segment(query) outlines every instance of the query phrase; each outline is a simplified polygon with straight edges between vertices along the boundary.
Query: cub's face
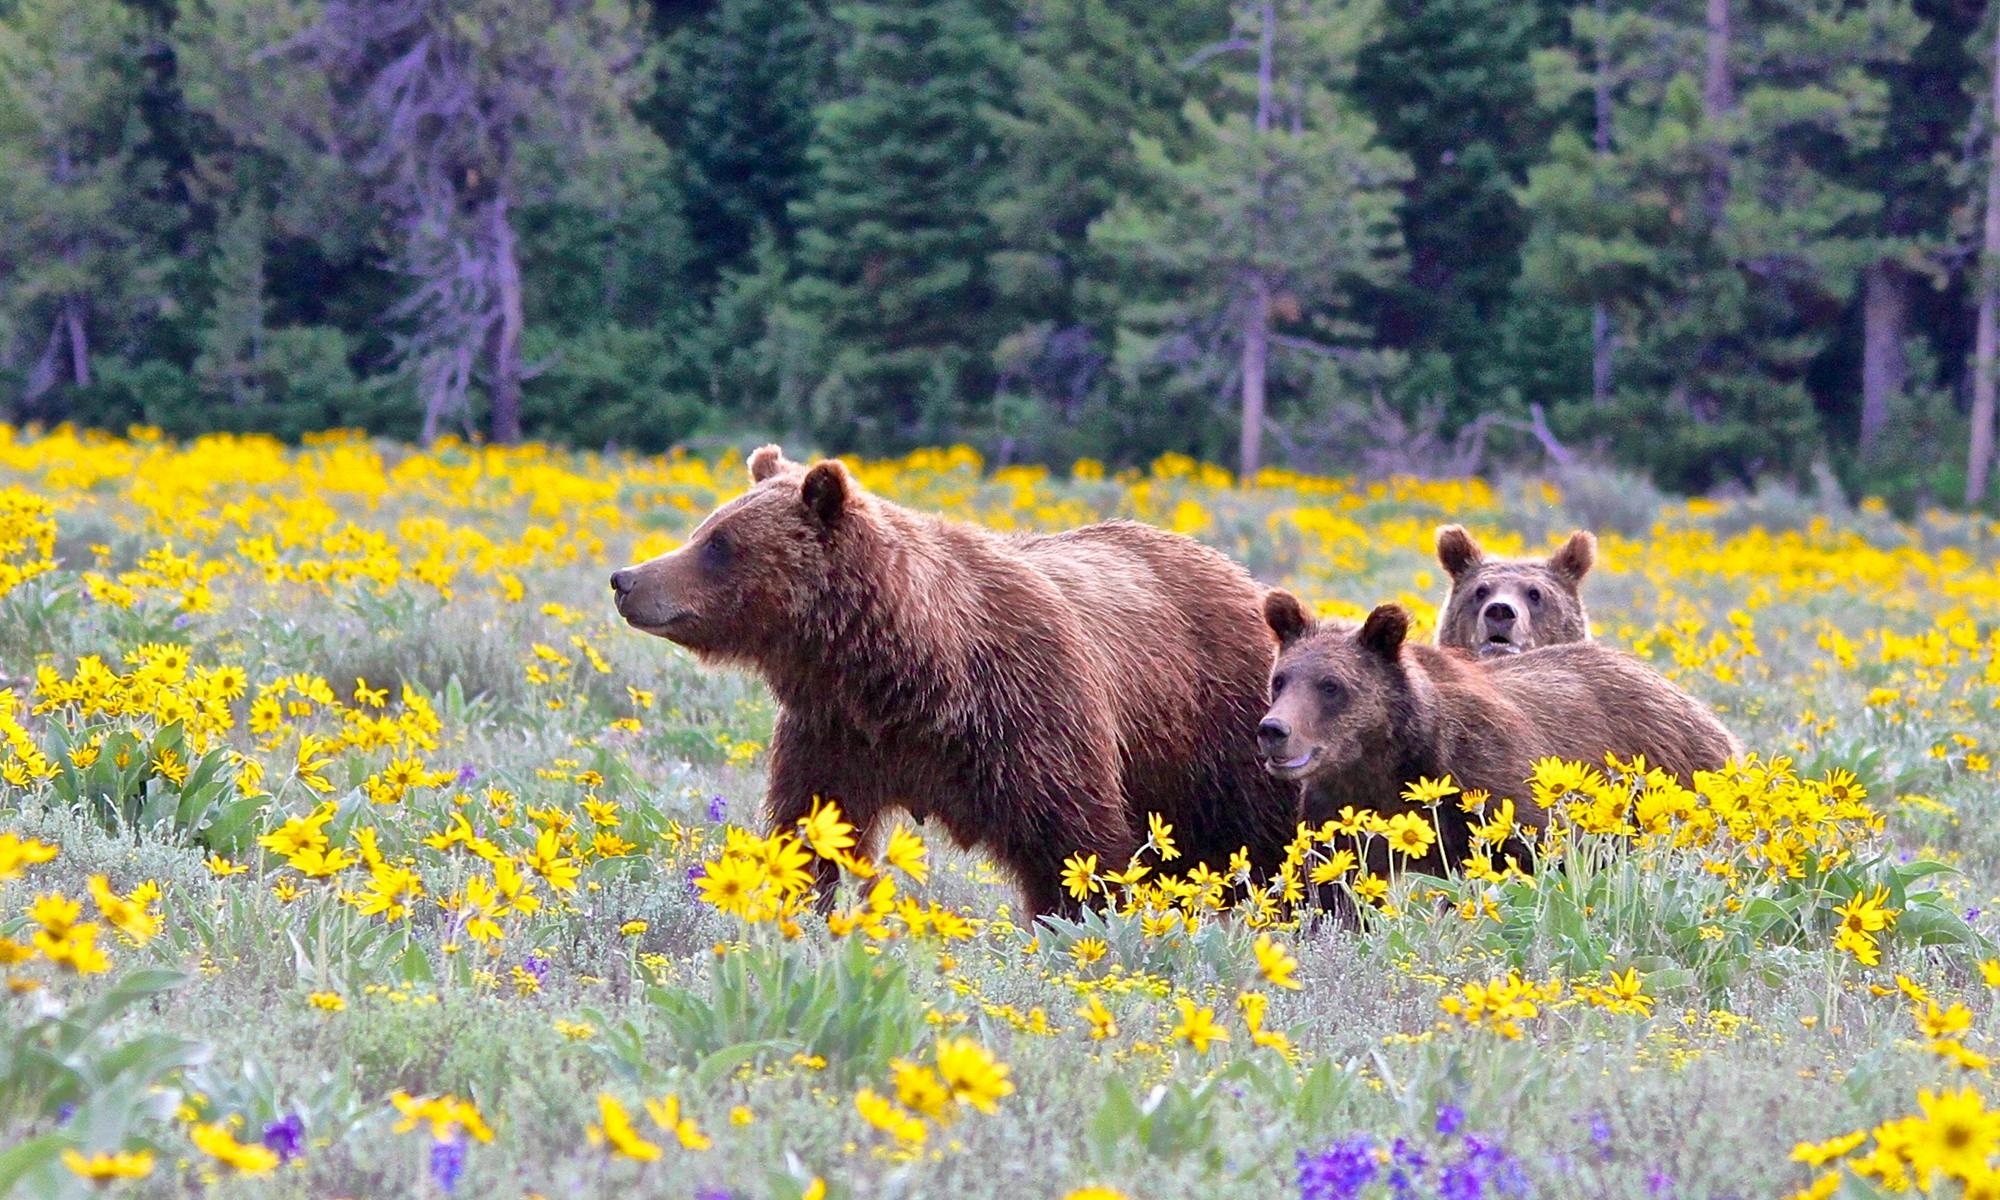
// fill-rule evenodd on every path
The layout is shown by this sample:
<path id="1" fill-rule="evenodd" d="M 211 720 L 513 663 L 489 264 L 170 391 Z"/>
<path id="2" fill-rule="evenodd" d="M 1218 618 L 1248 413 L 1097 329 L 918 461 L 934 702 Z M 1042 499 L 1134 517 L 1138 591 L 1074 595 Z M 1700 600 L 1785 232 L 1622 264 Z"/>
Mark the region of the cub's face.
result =
<path id="1" fill-rule="evenodd" d="M 1490 559 L 1460 526 L 1447 526 L 1438 531 L 1438 555 L 1452 582 L 1439 616 L 1437 644 L 1460 648 L 1482 656 L 1518 652 L 1541 646 L 1589 640 L 1588 618 L 1578 588 L 1594 562 L 1595 538 L 1587 531 L 1577 531 L 1559 552 L 1547 559 Z"/>
<path id="2" fill-rule="evenodd" d="M 1353 768 L 1371 753 L 1381 753 L 1392 726 L 1391 699 L 1397 692 L 1400 648 L 1408 629 L 1408 615 L 1395 605 L 1378 608 L 1361 626 L 1315 622 L 1290 593 L 1278 591 L 1266 596 L 1265 617 L 1280 645 L 1271 680 L 1271 704 L 1257 731 L 1259 753 L 1267 771 L 1280 778 L 1304 780 Z"/>
<path id="3" fill-rule="evenodd" d="M 633 627 L 714 658 L 754 660 L 772 647 L 801 616 L 817 583 L 826 575 L 827 535 L 851 501 L 851 482 L 838 462 L 818 464 L 809 470 L 784 460 L 775 447 L 765 447 L 751 457 L 752 490 L 724 504 L 703 521 L 680 549 L 612 573 L 611 584 L 617 611 Z"/>

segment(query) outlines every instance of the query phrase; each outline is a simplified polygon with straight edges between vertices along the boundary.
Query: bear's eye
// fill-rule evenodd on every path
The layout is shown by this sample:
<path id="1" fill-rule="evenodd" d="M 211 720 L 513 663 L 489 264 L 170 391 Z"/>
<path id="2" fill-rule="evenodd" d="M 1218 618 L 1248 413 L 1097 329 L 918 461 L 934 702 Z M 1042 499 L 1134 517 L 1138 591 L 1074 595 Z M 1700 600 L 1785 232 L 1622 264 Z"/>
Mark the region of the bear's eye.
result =
<path id="1" fill-rule="evenodd" d="M 704 543 L 701 552 L 701 561 L 704 568 L 711 571 L 719 570 L 727 566 L 731 557 L 732 550 L 729 542 L 721 531 L 711 533 Z"/>
<path id="2" fill-rule="evenodd" d="M 1527 591 L 1527 597 L 1531 605 L 1540 605 L 1542 602 L 1542 594 L 1539 588 L 1535 587 L 1530 587 Z"/>
<path id="3" fill-rule="evenodd" d="M 1288 678 L 1281 673 L 1274 676 L 1271 682 L 1271 692 L 1274 697 L 1283 690 L 1288 682 Z"/>
<path id="4" fill-rule="evenodd" d="M 1330 701 L 1338 701 L 1344 693 L 1344 687 L 1339 681 L 1330 678 L 1320 680 L 1317 684 L 1318 691 L 1324 698 Z"/>
<path id="5" fill-rule="evenodd" d="M 1480 585 L 1474 590 L 1473 597 L 1476 602 L 1484 602 L 1491 594 L 1491 587 L 1487 585 Z"/>

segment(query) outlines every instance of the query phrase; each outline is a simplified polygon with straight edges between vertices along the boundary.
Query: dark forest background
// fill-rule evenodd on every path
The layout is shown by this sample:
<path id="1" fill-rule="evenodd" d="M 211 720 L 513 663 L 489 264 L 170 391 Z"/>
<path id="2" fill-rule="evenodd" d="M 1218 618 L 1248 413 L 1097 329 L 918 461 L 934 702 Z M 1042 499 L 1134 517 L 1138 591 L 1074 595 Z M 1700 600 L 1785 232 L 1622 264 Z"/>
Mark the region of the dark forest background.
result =
<path id="1" fill-rule="evenodd" d="M 299 433 L 339 425 L 415 439 L 457 433 L 651 449 L 762 434 L 838 452 L 967 441 L 997 460 L 1137 462 L 1173 449 L 1236 465 L 1444 473 L 1603 458 L 1683 491 L 1816 474 L 1897 503 L 1990 503 L 2000 182 L 1993 109 L 1996 20 L 1972 0 L 886 0 L 657 0 L 0 0 L 0 415 L 15 421 Z"/>

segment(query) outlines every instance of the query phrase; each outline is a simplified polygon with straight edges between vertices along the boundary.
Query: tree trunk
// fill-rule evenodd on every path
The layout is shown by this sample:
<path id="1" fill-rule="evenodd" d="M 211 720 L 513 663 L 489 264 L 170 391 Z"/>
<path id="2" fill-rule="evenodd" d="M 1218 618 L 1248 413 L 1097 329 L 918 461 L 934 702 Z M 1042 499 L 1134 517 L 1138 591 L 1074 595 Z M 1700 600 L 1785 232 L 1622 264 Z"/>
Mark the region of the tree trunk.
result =
<path id="1" fill-rule="evenodd" d="M 23 402 L 30 404 L 36 402 L 54 387 L 57 379 L 59 351 L 62 339 L 63 321 L 60 311 L 51 323 L 49 335 L 42 351 L 30 371 L 23 396 Z"/>
<path id="2" fill-rule="evenodd" d="M 1257 205 L 1252 245 L 1257 260 L 1251 267 L 1251 296 L 1245 312 L 1240 364 L 1242 400 L 1239 458 L 1239 484 L 1249 487 L 1261 466 L 1261 441 L 1266 408 L 1266 386 L 1271 307 L 1271 285 L 1264 266 L 1263 204 Z M 1254 126 L 1260 141 L 1271 129 L 1273 113 L 1274 51 L 1276 16 L 1274 0 L 1266 0 L 1261 6 L 1257 107 Z M 1268 196 L 1269 179 L 1261 175 L 1257 181 L 1260 196 Z"/>
<path id="3" fill-rule="evenodd" d="M 1711 224 L 1720 226 L 1726 206 L 1729 184 L 1728 150 L 1717 127 L 1733 105 L 1733 86 L 1730 66 L 1731 44 L 1731 17 L 1729 0 L 1706 0 L 1706 69 L 1702 95 L 1704 120 L 1708 125 L 1710 168 L 1705 197 Z"/>
<path id="4" fill-rule="evenodd" d="M 1873 459 L 1881 433 L 1888 423 L 1894 403 L 1904 388 L 1906 367 L 1903 342 L 1908 300 L 1906 275 L 1894 264 L 1886 260 L 1871 264 L 1864 276 L 1864 335 L 1862 381 L 1863 388 L 1859 448 L 1864 461 Z"/>
<path id="5" fill-rule="evenodd" d="M 520 342 L 523 325 L 522 284 L 517 245 L 504 192 L 488 203 L 488 233 L 500 311 L 491 346 L 491 410 L 490 438 L 496 444 L 512 444 L 521 440 L 521 398 L 522 368 Z"/>
<path id="6" fill-rule="evenodd" d="M 1594 148 L 1600 161 L 1609 157 L 1612 146 L 1612 102 L 1609 72 L 1609 59 L 1605 25 L 1608 19 L 1608 0 L 1595 0 L 1598 29 L 1594 51 Z M 1613 367 L 1612 356 L 1614 339 L 1608 307 L 1602 299 L 1594 302 L 1592 308 L 1592 399 L 1595 406 L 1602 407 L 1608 404 L 1613 383 Z"/>
<path id="7" fill-rule="evenodd" d="M 80 387 L 88 387 L 91 382 L 88 342 L 84 311 L 84 300 L 76 295 L 65 298 L 63 305 L 63 318 L 70 349 L 73 382 Z"/>
<path id="8" fill-rule="evenodd" d="M 1245 313 L 1241 353 L 1242 421 L 1239 459 L 1240 483 L 1248 487 L 1261 467 L 1261 436 L 1266 406 L 1266 379 L 1271 295 L 1268 282 L 1261 273 L 1254 273 L 1252 285 L 1252 296 Z"/>
<path id="9" fill-rule="evenodd" d="M 1981 258 L 1979 264 L 1973 398 L 1965 502 L 1968 508 L 1981 504 L 1985 499 L 1994 446 L 1996 340 L 2000 338 L 2000 313 L 1996 313 L 1996 287 L 2000 287 L 1995 271 L 2000 271 L 2000 26 L 1996 26 L 1992 71 L 1993 106 L 1988 119 L 1994 126 L 1989 152 Z"/>

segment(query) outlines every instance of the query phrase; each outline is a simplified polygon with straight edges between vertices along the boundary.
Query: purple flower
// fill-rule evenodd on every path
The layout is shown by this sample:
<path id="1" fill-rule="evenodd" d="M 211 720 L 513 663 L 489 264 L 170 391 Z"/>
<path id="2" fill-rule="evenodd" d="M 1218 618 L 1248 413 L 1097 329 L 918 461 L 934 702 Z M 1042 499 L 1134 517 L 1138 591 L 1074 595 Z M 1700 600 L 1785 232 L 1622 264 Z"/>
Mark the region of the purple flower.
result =
<path id="1" fill-rule="evenodd" d="M 699 899 L 701 894 L 698 881 L 706 877 L 705 866 L 698 864 L 688 867 L 687 872 L 688 888 L 691 898 Z"/>
<path id="2" fill-rule="evenodd" d="M 474 764 L 466 763 L 459 768 L 455 778 L 456 785 L 465 786 L 475 781 L 478 776 L 478 771 Z"/>
<path id="3" fill-rule="evenodd" d="M 76 1105 L 70 1102 L 66 1102 L 58 1108 L 57 1119 L 58 1124 L 67 1124 L 74 1116 L 76 1109 Z"/>
<path id="4" fill-rule="evenodd" d="M 523 969 L 535 979 L 538 984 L 544 982 L 550 966 L 549 960 L 539 955 L 532 955 L 523 961 Z"/>
<path id="5" fill-rule="evenodd" d="M 1977 921 L 1981 917 L 1982 910 L 1976 906 L 1965 911 L 1964 919 L 1968 923 L 1972 923 Z"/>
<path id="6" fill-rule="evenodd" d="M 304 1131 L 302 1119 L 295 1113 L 267 1124 L 263 1129 L 261 1141 L 264 1146 L 278 1154 L 281 1163 L 290 1161 L 302 1153 L 304 1142 Z"/>
<path id="7" fill-rule="evenodd" d="M 1649 1195 L 1656 1198 L 1669 1196 L 1673 1193 L 1674 1183 L 1673 1178 L 1662 1170 L 1655 1169 L 1648 1177 L 1647 1185 Z"/>
<path id="8" fill-rule="evenodd" d="M 172 623 L 172 627 L 177 630 L 184 629 L 188 627 L 192 622 L 192 617 L 188 614 L 183 613 L 175 617 Z"/>
<path id="9" fill-rule="evenodd" d="M 724 1188 L 706 1188 L 698 1190 L 695 1194 L 695 1200 L 734 1200 L 734 1193 Z"/>
<path id="10" fill-rule="evenodd" d="M 1484 1191 L 1484 1180 L 1471 1161 L 1444 1168 L 1439 1178 L 1438 1193 L 1440 1200 L 1480 1200 Z"/>
<path id="11" fill-rule="evenodd" d="M 1378 1164 L 1372 1139 L 1365 1133 L 1333 1144 L 1317 1155 L 1298 1151 L 1297 1162 L 1299 1177 L 1300 1200 L 1355 1200 L 1363 1188 L 1376 1178 Z"/>
<path id="12" fill-rule="evenodd" d="M 462 1137 L 455 1137 L 449 1141 L 437 1141 L 432 1144 L 429 1163 L 430 1176 L 439 1188 L 448 1195 L 454 1192 L 463 1170 L 466 1146 Z"/>
<path id="13" fill-rule="evenodd" d="M 1465 1114 L 1462 1109 L 1448 1103 L 1438 1105 L 1434 1130 L 1440 1135 L 1448 1137 L 1456 1134 L 1465 1122 Z"/>
<path id="14" fill-rule="evenodd" d="M 708 820 L 719 823 L 724 820 L 727 810 L 727 800 L 720 794 L 714 796 L 709 800 L 707 808 Z"/>
<path id="15" fill-rule="evenodd" d="M 1602 1114 L 1593 1114 L 1590 1119 L 1590 1135 L 1592 1142 L 1602 1150 L 1605 1157 L 1609 1157 L 1612 1131 L 1608 1121 Z"/>

